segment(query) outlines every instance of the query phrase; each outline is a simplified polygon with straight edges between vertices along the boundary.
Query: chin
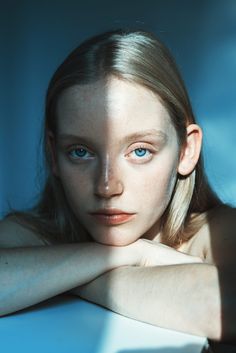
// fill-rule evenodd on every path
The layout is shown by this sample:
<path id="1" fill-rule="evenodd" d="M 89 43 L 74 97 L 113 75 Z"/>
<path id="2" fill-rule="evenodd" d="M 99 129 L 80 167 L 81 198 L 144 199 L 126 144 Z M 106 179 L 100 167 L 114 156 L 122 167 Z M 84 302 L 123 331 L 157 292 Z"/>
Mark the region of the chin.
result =
<path id="1" fill-rule="evenodd" d="M 125 238 L 120 236 L 114 237 L 109 237 L 109 236 L 105 238 L 95 237 L 93 237 L 94 241 L 101 244 L 111 246 L 118 246 L 116 247 L 122 246 L 126 246 L 130 244 L 131 244 L 137 240 L 138 239 L 129 240 L 131 239 L 125 239 Z"/>

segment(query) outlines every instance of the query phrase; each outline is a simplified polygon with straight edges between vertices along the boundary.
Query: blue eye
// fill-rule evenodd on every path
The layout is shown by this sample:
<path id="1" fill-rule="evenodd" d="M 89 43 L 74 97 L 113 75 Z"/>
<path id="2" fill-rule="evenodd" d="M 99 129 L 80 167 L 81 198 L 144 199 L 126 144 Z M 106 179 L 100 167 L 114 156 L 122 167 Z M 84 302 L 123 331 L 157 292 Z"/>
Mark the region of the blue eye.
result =
<path id="1" fill-rule="evenodd" d="M 81 158 L 85 157 L 86 153 L 88 153 L 88 151 L 87 151 L 83 148 L 77 148 L 75 149 L 74 149 L 70 151 L 69 150 L 69 155 L 74 159 Z"/>
<path id="2" fill-rule="evenodd" d="M 86 160 L 90 159 L 91 155 L 91 154 L 87 149 L 78 146 L 70 150 L 69 150 L 68 154 L 71 159 L 78 160 Z M 146 159 L 152 156 L 154 154 L 148 149 L 143 147 L 139 147 L 135 149 L 130 154 L 135 153 L 136 157 L 139 157 L 138 160 Z"/>
<path id="3" fill-rule="evenodd" d="M 151 156 L 153 154 L 149 149 L 140 147 L 132 151 L 135 152 L 136 156 L 141 157 L 143 157 L 147 158 Z M 148 155 L 147 153 L 148 151 Z M 138 158 L 140 159 L 142 158 Z"/>
<path id="4" fill-rule="evenodd" d="M 147 149 L 143 148 L 137 148 L 139 149 L 135 149 L 134 151 L 138 157 L 142 157 L 145 156 L 145 155 L 147 151 Z"/>

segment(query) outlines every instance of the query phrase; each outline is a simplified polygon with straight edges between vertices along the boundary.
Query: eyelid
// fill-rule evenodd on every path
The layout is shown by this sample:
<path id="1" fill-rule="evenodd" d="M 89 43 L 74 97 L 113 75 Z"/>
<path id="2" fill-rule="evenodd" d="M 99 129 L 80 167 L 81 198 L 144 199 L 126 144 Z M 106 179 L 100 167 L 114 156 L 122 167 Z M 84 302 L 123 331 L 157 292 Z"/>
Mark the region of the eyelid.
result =
<path id="1" fill-rule="evenodd" d="M 143 148 L 148 148 L 153 149 L 151 148 L 155 149 L 156 147 L 156 146 L 154 147 L 152 143 L 152 145 L 148 142 L 134 142 L 128 146 L 128 148 L 132 148 L 131 147 L 131 146 L 136 145 L 141 146 L 141 144 Z M 92 153 L 90 148 L 85 144 L 81 144 L 77 143 L 78 144 L 73 144 L 67 147 L 66 146 L 66 150 L 69 150 L 79 148 L 84 148 L 91 152 Z M 132 147 L 133 148 L 133 149 L 138 148 L 140 147 Z"/>
<path id="2" fill-rule="evenodd" d="M 68 152 L 73 150 L 81 148 L 82 149 L 84 149 L 90 153 L 93 153 L 89 150 L 91 149 L 89 148 L 85 145 L 79 144 L 73 144 L 75 145 L 71 145 L 65 149 L 68 151 Z"/>
<path id="3" fill-rule="evenodd" d="M 131 151 L 132 153 L 132 151 L 137 149 L 140 148 L 146 149 L 151 151 L 153 152 L 157 152 L 157 148 L 156 148 L 153 146 L 152 146 L 149 144 L 142 142 L 138 142 L 140 143 L 135 143 L 135 147 L 134 145 L 133 147 L 134 144 L 132 144 Z"/>
<path id="4" fill-rule="evenodd" d="M 75 143 L 73 144 L 69 144 L 71 145 L 67 146 L 68 150 L 70 148 L 74 148 L 83 147 L 84 149 L 84 147 L 88 149 L 90 148 L 85 144 L 83 143 Z"/>
<path id="5" fill-rule="evenodd" d="M 158 149 L 145 142 L 135 142 L 137 143 L 133 143 L 130 147 L 129 145 L 129 149 L 126 155 L 128 155 L 135 151 L 136 149 L 140 149 L 139 148 L 148 150 L 149 152 L 153 154 L 158 152 Z M 70 146 L 66 148 L 67 153 L 80 148 L 86 150 L 87 153 L 93 154 L 87 146 L 83 144 L 73 144 L 75 145 L 70 145 Z M 79 160 L 79 157 L 78 158 Z M 81 158 L 82 160 L 82 157 Z"/>
<path id="6" fill-rule="evenodd" d="M 91 157 L 84 159 L 82 158 L 84 157 L 79 157 L 79 156 L 76 158 L 71 156 L 73 155 L 70 155 L 71 152 L 79 149 L 82 149 L 86 151 L 86 153 L 92 154 L 87 147 L 82 145 L 77 144 L 75 145 L 71 145 L 70 147 L 66 148 L 66 153 L 69 159 L 75 162 L 79 162 L 84 161 L 91 159 Z"/>

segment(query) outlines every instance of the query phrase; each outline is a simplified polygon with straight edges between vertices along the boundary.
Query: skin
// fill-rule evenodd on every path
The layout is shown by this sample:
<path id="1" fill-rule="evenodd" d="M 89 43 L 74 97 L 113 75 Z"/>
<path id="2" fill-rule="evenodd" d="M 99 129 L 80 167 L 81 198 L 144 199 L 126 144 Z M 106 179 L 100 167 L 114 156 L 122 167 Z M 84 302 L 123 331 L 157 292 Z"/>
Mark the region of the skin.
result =
<path id="1" fill-rule="evenodd" d="M 187 127 L 188 139 L 184 149 L 179 146 L 175 129 L 172 124 L 168 113 L 158 97 L 149 90 L 139 85 L 122 80 L 111 76 L 107 83 L 103 80 L 90 84 L 73 86 L 64 91 L 58 101 L 57 108 L 58 129 L 57 136 L 50 135 L 53 157 L 53 169 L 56 176 L 61 179 L 69 204 L 80 222 L 96 242 L 108 245 L 121 246 L 130 244 L 141 237 L 152 240 L 158 240 L 160 236 L 160 219 L 170 200 L 178 173 L 185 175 L 193 170 L 198 159 L 201 145 L 201 129 L 196 125 L 191 125 Z M 114 226 L 101 225 L 88 212 L 107 207 L 118 208 L 126 212 L 135 213 L 135 217 L 128 222 Z M 128 135 L 149 130 L 156 131 L 150 135 L 128 139 Z M 86 143 L 79 137 L 83 136 L 87 139 Z"/>
<path id="2" fill-rule="evenodd" d="M 106 271 L 100 276 L 84 285 L 75 288 L 75 282 L 69 284 L 70 292 L 131 318 L 159 326 L 208 337 L 215 340 L 235 341 L 236 334 L 235 273 L 235 250 L 236 245 L 235 228 L 235 209 L 220 207 L 207 214 L 207 222 L 182 248 L 177 250 L 163 245 L 159 236 L 159 220 L 171 196 L 177 173 L 186 175 L 194 169 L 199 156 L 201 145 L 201 129 L 195 124 L 187 125 L 187 140 L 184 146 L 178 147 L 176 132 L 171 124 L 169 116 L 158 97 L 143 87 L 111 77 L 107 85 L 103 80 L 90 85 L 70 87 L 60 98 L 57 109 L 58 121 L 58 136 L 48 133 L 52 153 L 54 174 L 61 179 L 68 200 L 74 213 L 97 242 L 115 246 L 124 245 L 134 242 L 135 249 L 141 249 L 143 262 L 138 265 L 120 266 L 110 271 Z M 11 245 L 13 249 L 2 250 L 2 255 L 11 257 L 13 266 L 17 263 L 25 267 L 26 255 L 34 274 L 40 264 L 27 246 L 33 246 L 31 233 L 28 237 L 23 227 L 19 234 L 19 226 L 13 222 L 11 230 L 3 221 L 1 242 L 7 241 L 7 247 Z M 102 207 L 120 207 L 125 211 L 136 212 L 136 217 L 129 223 L 117 226 L 102 226 L 89 218 L 87 212 Z M 40 285 L 39 289 L 22 292 L 21 300 L 17 297 L 9 302 L 10 312 L 23 307 L 30 305 L 66 289 L 63 280 L 56 283 L 50 280 L 48 288 Z M 97 269 L 97 266 L 87 266 L 88 255 L 75 253 L 73 245 L 73 257 L 75 263 L 66 262 L 69 274 L 66 279 L 78 269 L 83 276 L 88 269 Z M 85 144 L 76 138 L 64 140 L 59 136 L 63 133 L 87 136 L 89 140 L 86 144 L 86 160 L 78 161 L 78 146 L 85 148 Z M 129 134 L 149 128 L 161 130 L 163 134 L 153 139 L 140 137 L 127 141 Z M 55 268 L 54 248 L 48 247 L 48 257 L 43 257 L 44 268 L 50 268 L 54 266 L 55 272 L 53 279 L 57 278 L 58 265 Z M 150 148 L 151 153 L 136 153 L 142 141 L 142 148 Z M 81 269 L 81 255 L 85 256 L 85 270 Z M 21 245 L 28 248 L 18 252 L 15 246 Z M 16 281 L 17 289 L 22 281 L 17 275 Z M 64 265 L 65 249 L 60 247 L 62 251 Z M 195 261 L 198 256 L 205 261 Z M 105 260 L 102 255 L 96 259 Z M 147 238 L 135 242 L 140 237 Z M 90 242 L 89 246 L 99 246 Z M 45 291 L 42 297 L 42 287 Z M 81 252 L 81 243 L 78 248 Z"/>
<path id="3" fill-rule="evenodd" d="M 198 125 L 192 124 L 186 127 L 188 137 L 184 146 L 178 146 L 177 135 L 166 110 L 158 97 L 142 86 L 112 77 L 108 82 L 101 81 L 88 85 L 71 87 L 60 97 L 57 108 L 58 126 L 58 136 L 50 136 L 54 174 L 61 179 L 68 201 L 79 220 L 90 233 L 95 241 L 109 245 L 127 245 L 142 237 L 149 242 L 150 250 L 146 263 L 142 266 L 124 266 L 105 273 L 91 282 L 73 289 L 72 293 L 128 317 L 162 327 L 204 336 L 217 340 L 235 341 L 235 275 L 231 273 L 235 265 L 235 209 L 221 208 L 213 211 L 206 224 L 190 239 L 177 250 L 161 245 L 159 221 L 170 200 L 178 173 L 184 176 L 192 172 L 198 160 L 201 147 L 202 132 Z M 136 216 L 132 221 L 118 226 L 104 226 L 91 219 L 87 213 L 103 207 L 113 207 L 120 208 L 127 212 L 135 212 Z M 63 140 L 58 137 L 63 133 L 87 136 L 90 142 L 86 146 L 89 151 L 86 161 L 77 161 L 68 158 L 65 151 L 76 146 L 85 147 L 78 138 Z M 130 134 L 148 129 L 156 129 L 163 132 L 156 137 L 134 138 L 128 142 L 124 140 Z M 186 263 L 186 254 L 191 257 L 200 257 L 204 263 Z M 150 149 L 150 153 L 136 153 L 139 147 Z M 151 262 L 152 258 L 160 261 L 156 267 Z M 182 264 L 175 265 L 177 257 L 182 260 Z"/>

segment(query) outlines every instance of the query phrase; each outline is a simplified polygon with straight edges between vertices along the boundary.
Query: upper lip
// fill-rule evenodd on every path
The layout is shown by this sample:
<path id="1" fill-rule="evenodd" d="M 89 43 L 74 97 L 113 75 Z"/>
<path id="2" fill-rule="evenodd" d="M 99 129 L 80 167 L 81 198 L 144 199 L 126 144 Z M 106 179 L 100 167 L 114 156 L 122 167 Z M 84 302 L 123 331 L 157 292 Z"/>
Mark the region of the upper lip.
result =
<path id="1" fill-rule="evenodd" d="M 109 215 L 118 214 L 132 214 L 134 213 L 124 211 L 116 208 L 108 208 L 104 209 L 100 209 L 93 212 L 89 212 L 92 214 L 111 214 Z"/>

